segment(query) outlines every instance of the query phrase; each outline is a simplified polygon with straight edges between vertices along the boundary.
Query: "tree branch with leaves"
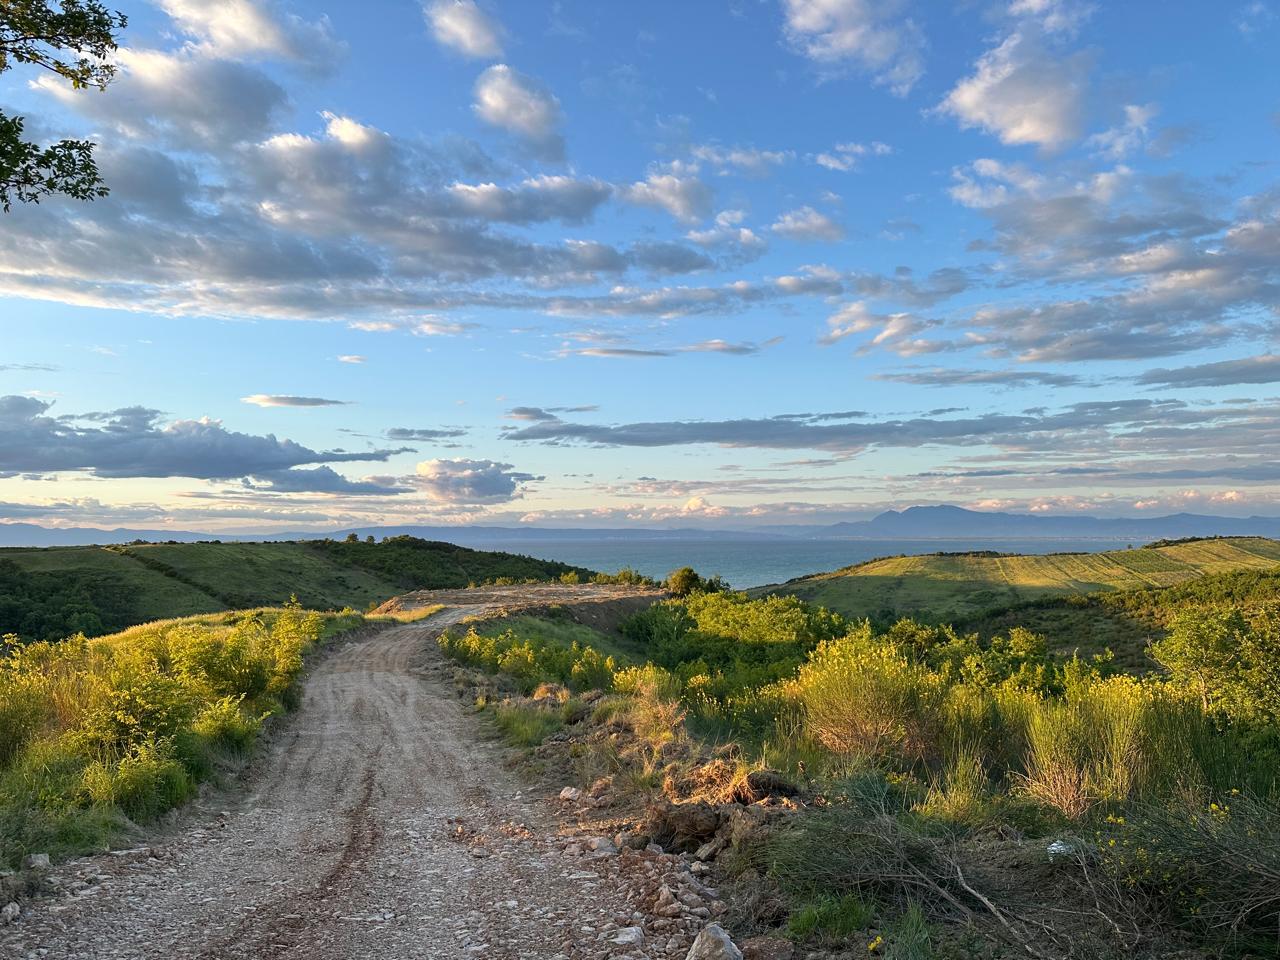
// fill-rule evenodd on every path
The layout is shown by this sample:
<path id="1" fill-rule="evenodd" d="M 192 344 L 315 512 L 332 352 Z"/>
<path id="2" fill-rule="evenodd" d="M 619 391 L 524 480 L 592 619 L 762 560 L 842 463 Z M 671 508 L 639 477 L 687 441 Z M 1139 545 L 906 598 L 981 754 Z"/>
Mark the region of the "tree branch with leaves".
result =
<path id="1" fill-rule="evenodd" d="M 0 0 L 0 74 L 18 65 L 33 65 L 67 79 L 74 89 L 106 89 L 117 71 L 109 57 L 118 49 L 117 33 L 127 25 L 127 17 L 95 0 Z M 11 117 L 0 111 L 0 204 L 7 213 L 14 202 L 38 202 L 45 196 L 61 194 L 84 201 L 108 195 L 93 156 L 94 143 L 84 140 L 65 140 L 43 147 L 24 138 L 25 117 Z"/>

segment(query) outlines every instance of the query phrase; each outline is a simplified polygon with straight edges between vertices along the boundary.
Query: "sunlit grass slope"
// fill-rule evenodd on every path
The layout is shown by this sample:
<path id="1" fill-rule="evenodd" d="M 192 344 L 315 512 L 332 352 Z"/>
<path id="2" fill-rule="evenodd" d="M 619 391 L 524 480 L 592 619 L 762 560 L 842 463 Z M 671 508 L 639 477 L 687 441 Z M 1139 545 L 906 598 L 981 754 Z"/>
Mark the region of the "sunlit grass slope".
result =
<path id="1" fill-rule="evenodd" d="M 1006 555 L 979 553 L 886 558 L 799 579 L 760 591 L 794 595 L 850 617 L 888 618 L 899 614 L 938 622 L 964 620 L 990 610 L 1041 598 L 1102 591 L 1130 590 L 1174 586 L 1209 574 L 1251 569 L 1269 569 L 1280 566 L 1280 542 L 1261 538 L 1224 538 L 1092 554 Z"/>
<path id="2" fill-rule="evenodd" d="M 305 608 L 328 610 L 350 607 L 361 611 L 411 589 L 458 588 L 503 577 L 515 581 L 556 579 L 568 572 L 591 573 L 556 562 L 505 553 L 473 550 L 450 544 L 401 537 L 379 542 L 353 541 L 157 543 L 64 548 L 0 549 L 0 633 L 15 633 L 26 639 L 57 639 L 81 633 L 94 637 L 143 622 L 228 610 L 284 604 L 294 595 Z"/>

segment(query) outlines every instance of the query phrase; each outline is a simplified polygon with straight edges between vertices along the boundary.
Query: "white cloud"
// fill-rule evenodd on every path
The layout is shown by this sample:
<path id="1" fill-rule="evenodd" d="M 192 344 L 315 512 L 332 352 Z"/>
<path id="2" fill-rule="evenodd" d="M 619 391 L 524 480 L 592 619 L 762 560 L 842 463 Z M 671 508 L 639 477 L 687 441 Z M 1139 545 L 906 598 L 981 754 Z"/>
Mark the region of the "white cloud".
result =
<path id="1" fill-rule="evenodd" d="M 857 165 L 860 159 L 868 155 L 881 156 L 892 154 L 894 149 L 887 144 L 879 141 L 874 141 L 868 144 L 853 142 L 835 144 L 831 151 L 820 153 L 813 157 L 813 162 L 830 170 L 845 172 L 853 170 Z"/>
<path id="2" fill-rule="evenodd" d="M 843 238 L 844 230 L 838 223 L 810 206 L 806 206 L 783 213 L 769 228 L 774 232 L 794 240 L 834 242 Z"/>
<path id="3" fill-rule="evenodd" d="M 571 177 L 543 175 L 525 180 L 514 187 L 501 187 L 494 183 L 474 184 L 455 183 L 449 189 L 450 196 L 456 201 L 460 212 L 495 222 L 527 223 L 558 219 L 568 222 L 580 223 L 586 221 L 612 193 L 611 186 L 597 179 L 579 179 Z"/>
<path id="4" fill-rule="evenodd" d="M 713 227 L 705 230 L 690 230 L 685 237 L 698 245 L 710 248 L 729 246 L 736 246 L 745 253 L 762 250 L 766 245 L 764 240 L 748 227 L 742 225 L 746 215 L 743 210 L 723 210 L 716 216 Z"/>
<path id="5" fill-rule="evenodd" d="M 1002 143 L 1012 145 L 1033 144 L 1052 149 L 1061 147 L 1079 137 L 1088 65 L 1086 56 L 1079 54 L 1058 58 L 1041 40 L 1041 30 L 1033 24 L 1023 24 L 977 61 L 973 74 L 958 83 L 936 109 L 952 116 L 965 128 L 979 128 L 998 137 Z"/>
<path id="6" fill-rule="evenodd" d="M 783 0 L 786 37 L 796 50 L 814 61 L 829 66 L 848 62 L 871 76 L 876 84 L 887 86 L 895 95 L 905 96 L 924 73 L 925 38 L 919 27 L 903 14 L 906 4 L 903 0 Z"/>
<path id="7" fill-rule="evenodd" d="M 1276 20 L 1276 15 L 1269 4 L 1260 0 L 1254 0 L 1242 6 L 1238 11 L 1234 19 L 1234 23 L 1238 31 L 1245 36 L 1251 36 L 1264 30 Z"/>
<path id="8" fill-rule="evenodd" d="M 477 6 L 474 0 L 437 0 L 424 6 L 424 13 L 437 41 L 472 58 L 491 59 L 501 56 L 503 51 L 501 26 Z"/>
<path id="9" fill-rule="evenodd" d="M 472 505 L 502 503 L 521 498 L 526 483 L 544 479 L 534 475 L 515 471 L 512 464 L 486 460 L 454 459 L 435 459 L 418 463 L 416 470 L 415 486 L 424 492 L 429 499 L 443 503 Z"/>
<path id="10" fill-rule="evenodd" d="M 563 139 L 559 131 L 563 119 L 558 99 L 534 80 L 521 74 L 503 63 L 487 68 L 476 81 L 474 110 L 486 122 L 504 129 L 522 138 L 548 159 L 562 159 L 564 148 Z"/>
<path id="11" fill-rule="evenodd" d="M 734 171 L 758 177 L 767 175 L 772 168 L 782 165 L 794 156 L 793 151 L 772 151 L 749 147 L 725 147 L 714 144 L 693 145 L 690 152 L 696 160 L 703 161 L 715 168 L 717 172 L 723 175 Z"/>
<path id="12" fill-rule="evenodd" d="M 917 335 L 938 325 L 934 322 L 908 313 L 875 314 L 864 301 L 855 301 L 843 306 L 827 320 L 828 331 L 818 342 L 829 345 L 856 334 L 875 332 L 874 337 L 860 348 L 859 352 L 867 352 L 877 347 L 889 350 L 901 356 L 916 356 L 951 349 L 947 341 L 927 340 Z"/>
<path id="13" fill-rule="evenodd" d="M 345 52 L 345 45 L 335 38 L 326 16 L 310 22 L 283 10 L 270 0 L 155 0 L 183 31 L 200 39 L 198 50 L 212 57 L 231 58 L 275 58 L 288 60 L 323 69 L 332 67 Z"/>
<path id="14" fill-rule="evenodd" d="M 110 125 L 126 137 L 168 141 L 180 147 L 198 146 L 221 149 L 266 135 L 276 114 L 284 108 L 288 99 L 284 90 L 261 70 L 232 60 L 210 59 L 191 49 L 174 53 L 144 49 L 121 49 L 116 55 L 120 70 L 108 96 L 86 96 L 58 77 L 47 73 L 33 81 L 33 87 L 92 119 Z"/>
<path id="15" fill-rule="evenodd" d="M 632 203 L 663 209 L 679 220 L 687 222 L 694 222 L 704 219 L 711 209 L 712 192 L 697 176 L 697 166 L 684 165 L 677 162 L 664 169 L 651 172 L 646 180 L 635 183 L 623 190 L 623 196 Z"/>
<path id="16" fill-rule="evenodd" d="M 1141 105 L 1129 104 L 1124 107 L 1124 120 L 1121 124 L 1089 137 L 1086 143 L 1098 154 L 1117 161 L 1144 146 L 1147 142 L 1150 123 L 1157 113 L 1157 107 L 1153 104 Z"/>
<path id="17" fill-rule="evenodd" d="M 241 398 L 243 403 L 264 407 L 294 407 L 301 408 L 345 405 L 347 401 L 341 401 L 315 397 L 287 395 L 277 395 L 255 394 Z"/>
<path id="18" fill-rule="evenodd" d="M 357 365 L 367 363 L 367 357 L 360 355 L 339 355 L 337 358 L 339 362 Z"/>

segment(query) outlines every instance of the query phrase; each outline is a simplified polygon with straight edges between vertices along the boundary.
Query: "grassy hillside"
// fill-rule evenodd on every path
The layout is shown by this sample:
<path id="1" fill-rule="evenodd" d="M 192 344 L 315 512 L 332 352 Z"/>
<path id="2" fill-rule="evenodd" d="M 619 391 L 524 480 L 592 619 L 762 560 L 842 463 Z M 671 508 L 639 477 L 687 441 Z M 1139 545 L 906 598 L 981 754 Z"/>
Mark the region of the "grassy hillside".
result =
<path id="1" fill-rule="evenodd" d="M 1137 549 L 1089 554 L 1009 555 L 986 553 L 948 554 L 886 558 L 796 580 L 757 592 L 789 594 L 824 606 L 849 617 L 888 620 L 905 615 L 932 622 L 963 621 L 1029 601 L 1103 591 L 1137 590 L 1181 585 L 1208 575 L 1239 570 L 1268 570 L 1280 567 L 1280 542 L 1261 538 L 1227 538 L 1179 542 Z"/>
<path id="2" fill-rule="evenodd" d="M 1145 671 L 1154 666 L 1146 653 L 1149 642 L 1162 638 L 1177 616 L 1229 605 L 1252 615 L 1280 602 L 1280 567 L 1269 569 L 1251 569 L 1209 574 L 1174 587 L 1050 597 L 1016 604 L 1003 609 L 990 611 L 954 624 L 960 632 L 974 631 L 986 639 L 1019 625 L 1045 637 L 1052 648 L 1064 654 L 1079 652 L 1083 657 L 1112 651 L 1117 666 L 1130 671 Z"/>
<path id="3" fill-rule="evenodd" d="M 306 609 L 330 609 L 348 606 L 359 609 L 392 596 L 400 589 L 395 581 L 352 566 L 341 564 L 305 543 L 194 543 L 190 544 L 153 544 L 110 548 L 129 557 L 166 578 L 195 586 L 216 599 L 222 608 L 237 609 L 282 602 L 294 593 Z"/>
<path id="4" fill-rule="evenodd" d="M 271 543 L 164 543 L 98 547 L 0 549 L 0 635 L 14 633 L 26 639 L 58 639 L 78 633 L 97 636 L 149 621 L 284 603 L 294 594 L 306 609 L 365 609 L 410 589 L 457 588 L 498 578 L 549 580 L 579 568 L 512 554 L 471 550 L 453 545 L 401 537 L 376 543 L 323 541 Z"/>

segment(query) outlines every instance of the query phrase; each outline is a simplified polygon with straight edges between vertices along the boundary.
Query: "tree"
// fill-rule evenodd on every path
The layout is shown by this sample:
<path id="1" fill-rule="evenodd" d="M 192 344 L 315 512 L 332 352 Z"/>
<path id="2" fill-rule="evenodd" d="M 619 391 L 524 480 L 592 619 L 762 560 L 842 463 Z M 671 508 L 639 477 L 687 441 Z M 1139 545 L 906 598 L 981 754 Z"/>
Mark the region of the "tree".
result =
<path id="1" fill-rule="evenodd" d="M 125 15 L 108 10 L 99 0 L 0 0 L 0 74 L 19 64 L 32 64 L 68 80 L 75 89 L 105 89 L 115 76 L 115 66 L 107 59 L 118 47 L 116 32 L 128 25 Z M 82 140 L 65 140 L 43 147 L 24 139 L 25 117 L 10 117 L 0 111 L 0 205 L 8 213 L 13 202 L 38 202 L 47 195 L 62 194 L 81 200 L 91 200 L 108 195 L 93 156 L 94 143 Z"/>
<path id="2" fill-rule="evenodd" d="M 670 573 L 667 578 L 666 583 L 668 590 L 677 597 L 687 596 L 691 593 L 702 588 L 703 581 L 700 575 L 691 567 L 686 566 Z"/>

